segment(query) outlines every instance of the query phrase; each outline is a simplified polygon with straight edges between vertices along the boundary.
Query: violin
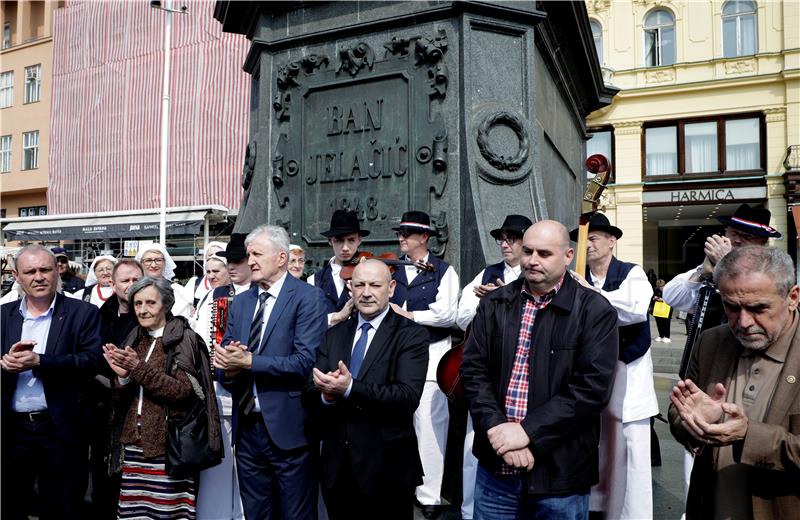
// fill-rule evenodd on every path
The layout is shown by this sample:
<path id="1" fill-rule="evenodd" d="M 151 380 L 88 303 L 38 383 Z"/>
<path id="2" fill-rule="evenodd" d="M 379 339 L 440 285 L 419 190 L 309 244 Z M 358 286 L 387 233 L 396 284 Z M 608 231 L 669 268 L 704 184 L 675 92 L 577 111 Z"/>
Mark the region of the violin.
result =
<path id="1" fill-rule="evenodd" d="M 377 255 L 368 251 L 362 251 L 355 254 L 342 268 L 339 276 L 344 280 L 351 280 L 356 266 L 360 263 L 368 259 L 376 259 L 385 263 L 393 274 L 398 266 L 414 266 L 420 271 L 434 272 L 435 268 L 432 263 L 419 261 L 415 262 L 406 260 L 400 260 L 398 256 L 394 253 L 388 252 Z"/>

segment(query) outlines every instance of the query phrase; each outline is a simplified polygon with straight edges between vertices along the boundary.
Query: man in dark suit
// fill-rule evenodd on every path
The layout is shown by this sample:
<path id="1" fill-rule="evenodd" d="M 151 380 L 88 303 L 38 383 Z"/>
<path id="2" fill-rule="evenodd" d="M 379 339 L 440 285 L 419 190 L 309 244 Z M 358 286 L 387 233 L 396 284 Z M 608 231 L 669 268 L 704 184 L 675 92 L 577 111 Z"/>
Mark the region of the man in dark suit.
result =
<path id="1" fill-rule="evenodd" d="M 287 275 L 289 237 L 282 227 L 263 225 L 252 231 L 245 241 L 254 286 L 236 297 L 231 306 L 223 346 L 215 346 L 214 366 L 224 372 L 217 374 L 233 396 L 233 433 L 240 486 L 246 517 L 250 519 L 283 518 L 297 520 L 312 519 L 317 488 L 304 429 L 306 414 L 300 399 L 304 385 L 309 376 L 327 325 L 324 297 L 320 289 Z"/>
<path id="2" fill-rule="evenodd" d="M 413 414 L 419 403 L 425 381 L 428 359 L 428 334 L 426 329 L 400 316 L 390 309 L 389 302 L 396 284 L 385 264 L 377 260 L 366 260 L 355 268 L 351 284 L 358 316 L 332 327 L 325 336 L 311 378 L 306 386 L 304 400 L 313 417 L 322 441 L 321 462 L 321 478 L 326 506 L 331 519 L 374 518 L 413 518 L 413 492 L 422 480 L 422 469 L 413 422 Z"/>
<path id="3" fill-rule="evenodd" d="M 3 305 L 0 311 L 2 355 L 2 518 L 7 519 L 26 518 L 31 502 L 34 479 L 38 476 L 41 518 L 79 518 L 87 479 L 87 425 L 92 414 L 83 392 L 92 376 L 96 373 L 100 354 L 98 311 L 95 306 L 57 294 L 58 273 L 55 255 L 43 246 L 31 245 L 22 249 L 16 256 L 14 274 L 24 295 L 22 299 Z"/>

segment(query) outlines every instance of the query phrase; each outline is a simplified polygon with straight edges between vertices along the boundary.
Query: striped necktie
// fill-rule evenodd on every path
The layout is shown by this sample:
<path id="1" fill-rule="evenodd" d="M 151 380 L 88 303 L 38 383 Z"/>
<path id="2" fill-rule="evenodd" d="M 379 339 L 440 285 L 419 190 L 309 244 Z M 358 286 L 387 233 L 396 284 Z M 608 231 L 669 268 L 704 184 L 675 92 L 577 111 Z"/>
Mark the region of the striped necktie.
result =
<path id="1" fill-rule="evenodd" d="M 264 321 L 264 309 L 269 295 L 266 291 L 259 294 L 259 305 L 255 315 L 251 324 L 250 333 L 248 343 L 248 349 L 253 353 L 257 352 L 259 349 Z"/>
<path id="2" fill-rule="evenodd" d="M 247 346 L 252 355 L 257 355 L 260 350 L 260 345 L 262 332 L 264 321 L 263 317 L 265 308 L 269 293 L 263 292 L 259 294 L 259 305 L 252 322 Z M 255 399 L 253 390 L 252 378 L 238 401 L 239 409 L 244 415 L 250 414 L 255 406 Z"/>

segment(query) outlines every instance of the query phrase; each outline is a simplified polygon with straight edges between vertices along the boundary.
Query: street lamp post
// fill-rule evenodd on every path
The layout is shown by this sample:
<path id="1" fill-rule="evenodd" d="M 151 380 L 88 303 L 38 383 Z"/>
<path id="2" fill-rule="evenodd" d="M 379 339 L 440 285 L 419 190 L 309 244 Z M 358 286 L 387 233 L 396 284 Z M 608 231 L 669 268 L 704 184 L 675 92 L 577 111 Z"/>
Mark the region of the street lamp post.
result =
<path id="1" fill-rule="evenodd" d="M 180 10 L 171 9 L 172 0 L 159 1 L 155 0 L 150 2 L 151 7 L 162 10 L 166 12 L 166 19 L 163 42 L 164 58 L 161 125 L 160 160 L 160 201 L 159 242 L 166 247 L 166 211 L 167 185 L 170 119 L 171 102 L 170 97 L 171 62 L 171 51 L 172 19 L 173 13 L 181 13 L 185 14 L 187 10 L 186 6 L 182 6 Z"/>

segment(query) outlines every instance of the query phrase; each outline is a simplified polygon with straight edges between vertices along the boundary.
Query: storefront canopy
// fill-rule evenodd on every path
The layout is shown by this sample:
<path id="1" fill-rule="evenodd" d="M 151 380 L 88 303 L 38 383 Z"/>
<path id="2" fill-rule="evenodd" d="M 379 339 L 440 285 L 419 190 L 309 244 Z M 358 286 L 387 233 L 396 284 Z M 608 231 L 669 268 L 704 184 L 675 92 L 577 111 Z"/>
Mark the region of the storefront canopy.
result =
<path id="1" fill-rule="evenodd" d="M 155 237 L 159 236 L 159 214 L 136 214 L 117 216 L 98 216 L 57 219 L 31 218 L 8 223 L 2 230 L 7 241 L 30 240 L 42 241 L 63 240 L 121 238 Z M 166 235 L 199 234 L 203 226 L 205 217 L 209 211 L 192 211 L 174 212 L 166 214 Z"/>

